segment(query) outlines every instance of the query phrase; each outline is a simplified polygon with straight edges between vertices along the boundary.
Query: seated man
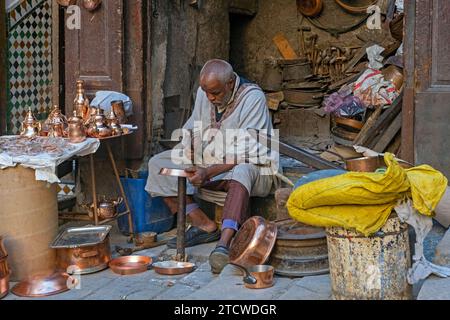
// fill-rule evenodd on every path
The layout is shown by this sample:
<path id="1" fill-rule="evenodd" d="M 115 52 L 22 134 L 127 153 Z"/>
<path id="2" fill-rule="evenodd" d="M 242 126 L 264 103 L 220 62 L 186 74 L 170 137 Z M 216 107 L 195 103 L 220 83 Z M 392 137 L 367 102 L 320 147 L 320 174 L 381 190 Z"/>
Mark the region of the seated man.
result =
<path id="1" fill-rule="evenodd" d="M 200 142 L 192 143 L 195 149 L 186 155 L 187 144 L 184 139 L 181 148 L 163 152 L 150 159 L 148 180 L 145 189 L 153 196 L 162 196 L 173 214 L 177 212 L 177 178 L 159 175 L 160 168 L 182 168 L 194 175 L 188 179 L 186 211 L 193 226 L 186 231 L 185 240 L 186 247 L 219 240 L 217 246 L 210 255 L 209 260 L 213 273 L 219 273 L 228 262 L 228 250 L 234 235 L 249 216 L 248 207 L 250 196 L 268 196 L 274 181 L 274 176 L 278 163 L 278 153 L 266 148 L 265 154 L 261 154 L 260 143 L 250 145 L 241 130 L 271 134 L 272 127 L 270 115 L 266 103 L 265 95 L 259 87 L 238 76 L 227 61 L 215 59 L 207 62 L 200 73 L 200 88 L 198 89 L 193 113 L 182 129 L 194 131 L 192 141 L 196 141 L 196 131 L 201 137 Z M 222 230 L 218 230 L 217 226 L 199 207 L 192 198 L 196 188 L 227 192 L 224 204 Z M 176 239 L 168 243 L 169 248 L 176 248 Z M 180 150 L 184 150 L 183 156 L 178 155 Z"/>

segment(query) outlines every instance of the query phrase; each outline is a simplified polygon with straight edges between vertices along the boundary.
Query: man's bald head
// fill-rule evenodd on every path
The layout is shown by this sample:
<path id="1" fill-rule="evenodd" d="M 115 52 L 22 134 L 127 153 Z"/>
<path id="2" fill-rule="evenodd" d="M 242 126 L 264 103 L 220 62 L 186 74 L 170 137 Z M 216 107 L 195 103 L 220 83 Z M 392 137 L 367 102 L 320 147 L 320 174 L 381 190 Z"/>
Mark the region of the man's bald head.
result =
<path id="1" fill-rule="evenodd" d="M 234 73 L 232 66 L 226 61 L 219 59 L 213 59 L 206 62 L 202 69 L 200 73 L 200 79 L 204 81 L 213 80 L 217 80 L 224 84 L 232 79 L 233 79 Z"/>
<path id="2" fill-rule="evenodd" d="M 226 61 L 218 59 L 213 59 L 205 63 L 200 73 L 200 85 L 207 97 L 209 101 L 217 107 L 225 107 L 232 96 L 235 82 L 235 75 L 232 66 Z"/>

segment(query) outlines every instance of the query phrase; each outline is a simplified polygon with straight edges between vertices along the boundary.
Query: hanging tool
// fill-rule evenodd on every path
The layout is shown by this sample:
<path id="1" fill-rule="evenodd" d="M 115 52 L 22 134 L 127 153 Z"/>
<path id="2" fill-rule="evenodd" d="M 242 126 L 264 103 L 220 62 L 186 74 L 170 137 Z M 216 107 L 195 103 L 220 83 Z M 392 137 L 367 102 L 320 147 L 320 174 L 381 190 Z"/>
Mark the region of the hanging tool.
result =
<path id="1" fill-rule="evenodd" d="M 301 39 L 300 44 L 301 42 L 301 55 L 302 57 L 306 57 L 306 48 L 305 41 L 304 32 L 308 32 L 311 31 L 311 28 L 306 26 L 301 26 L 299 30 L 300 30 L 300 35 Z"/>

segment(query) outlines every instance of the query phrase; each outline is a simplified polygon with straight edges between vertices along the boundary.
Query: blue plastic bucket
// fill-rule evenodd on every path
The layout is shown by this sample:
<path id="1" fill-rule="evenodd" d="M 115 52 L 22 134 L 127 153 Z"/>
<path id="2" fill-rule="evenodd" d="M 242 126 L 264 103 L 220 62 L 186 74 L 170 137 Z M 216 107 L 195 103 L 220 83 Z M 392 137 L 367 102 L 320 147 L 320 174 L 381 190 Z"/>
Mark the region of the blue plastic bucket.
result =
<path id="1" fill-rule="evenodd" d="M 174 216 L 170 211 L 163 201 L 162 197 L 152 197 L 144 190 L 147 180 L 148 172 L 139 172 L 139 178 L 123 177 L 120 178 L 132 212 L 134 233 L 136 233 L 152 231 L 158 233 L 162 233 L 172 229 L 174 222 Z M 118 227 L 122 234 L 129 235 L 129 230 L 128 215 L 123 216 L 118 218 Z M 120 206 L 120 212 L 125 211 L 125 206 L 123 202 Z"/>

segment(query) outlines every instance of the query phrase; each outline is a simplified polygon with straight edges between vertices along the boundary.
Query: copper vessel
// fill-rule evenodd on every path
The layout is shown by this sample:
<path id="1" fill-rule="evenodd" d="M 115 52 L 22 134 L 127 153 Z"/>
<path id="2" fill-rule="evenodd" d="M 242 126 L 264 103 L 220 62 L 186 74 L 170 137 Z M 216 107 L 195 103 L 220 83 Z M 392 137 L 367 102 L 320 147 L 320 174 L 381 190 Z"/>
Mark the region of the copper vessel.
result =
<path id="1" fill-rule="evenodd" d="M 193 173 L 186 172 L 185 170 L 181 169 L 162 168 L 159 174 L 162 175 L 168 176 L 183 177 L 189 178 L 189 177 L 193 176 Z"/>
<path id="2" fill-rule="evenodd" d="M 73 107 L 75 111 L 76 109 L 77 115 L 78 115 L 82 117 L 85 121 L 89 120 L 90 113 L 88 112 L 90 111 L 89 104 L 89 100 L 85 94 L 85 87 L 84 89 L 85 84 L 83 80 L 78 80 L 76 83 L 76 95 L 74 101 L 74 105 Z"/>
<path id="3" fill-rule="evenodd" d="M 112 135 L 112 131 L 110 127 L 108 126 L 106 116 L 105 118 L 104 110 L 100 108 L 96 108 L 96 113 L 93 119 L 93 124 L 91 121 L 91 124 L 88 130 L 90 136 L 98 138 L 103 138 L 108 137 Z"/>
<path id="4" fill-rule="evenodd" d="M 155 232 L 142 232 L 135 234 L 134 240 L 137 247 L 138 246 L 146 246 L 154 244 L 157 240 L 157 233 Z"/>
<path id="5" fill-rule="evenodd" d="M 123 131 L 121 127 L 118 119 L 113 111 L 111 111 L 107 119 L 107 122 L 112 131 L 112 134 L 113 136 L 120 135 L 124 132 Z"/>
<path id="6" fill-rule="evenodd" d="M 277 233 L 277 227 L 275 223 L 267 221 L 262 217 L 258 216 L 253 216 L 245 222 L 235 236 L 230 247 L 229 257 L 231 262 L 247 268 L 254 265 L 260 265 L 265 263 L 269 257 L 276 241 Z"/>
<path id="7" fill-rule="evenodd" d="M 20 131 L 20 135 L 22 136 L 29 137 L 29 138 L 38 136 L 42 128 L 41 127 L 41 123 L 37 121 L 33 115 L 31 108 L 30 107 L 28 111 L 24 121 L 22 122 Z"/>
<path id="8" fill-rule="evenodd" d="M 73 113 L 73 117 L 69 118 L 68 121 L 68 137 L 70 142 L 73 143 L 78 143 L 82 142 L 86 140 L 86 134 L 82 118 L 77 116 L 76 110 L 74 110 Z"/>
<path id="9" fill-rule="evenodd" d="M 119 100 L 113 100 L 115 101 L 111 101 L 111 110 L 114 114 L 117 119 L 119 124 L 124 124 L 127 122 L 127 118 L 125 112 L 124 105 L 123 101 Z"/>
<path id="10" fill-rule="evenodd" d="M 56 263 L 58 268 L 65 271 L 70 266 L 76 266 L 78 274 L 86 274 L 96 272 L 107 268 L 111 258 L 109 234 L 111 226 L 97 226 L 95 227 L 69 228 L 60 233 L 51 246 L 51 248 L 56 249 Z"/>
<path id="11" fill-rule="evenodd" d="M 379 156 L 363 157 L 345 160 L 346 168 L 348 171 L 363 172 L 375 172 L 379 168 L 386 168 L 386 165 L 384 161 L 384 157 L 380 154 Z M 395 159 L 402 168 L 407 169 L 413 167 L 413 165 L 406 161 L 397 158 Z"/>
<path id="12" fill-rule="evenodd" d="M 109 219 L 115 217 L 117 213 L 117 206 L 123 202 L 123 198 L 119 196 L 116 200 L 108 199 L 104 196 L 103 196 L 101 200 L 98 201 L 97 206 L 97 210 L 99 219 L 103 220 L 105 219 Z M 93 215 L 95 208 L 93 203 L 88 206 L 86 205 L 81 205 L 89 212 L 89 216 L 91 217 L 95 216 Z"/>
<path id="13" fill-rule="evenodd" d="M 401 89 L 403 85 L 404 80 L 404 76 L 402 71 L 399 67 L 392 65 L 391 65 L 381 71 L 385 79 L 393 83 L 397 91 L 400 92 Z"/>
<path id="14" fill-rule="evenodd" d="M 122 275 L 130 275 L 140 273 L 147 271 L 152 262 L 152 258 L 147 256 L 123 256 L 125 257 L 114 258 L 109 264 L 109 266 L 113 272 Z"/>
<path id="15" fill-rule="evenodd" d="M 47 136 L 50 137 L 65 137 L 66 135 L 67 118 L 63 115 L 60 109 L 57 105 L 54 105 L 53 109 L 45 122 L 45 124 L 48 128 L 48 132 Z"/>
<path id="16" fill-rule="evenodd" d="M 102 1 L 100 0 L 83 0 L 83 6 L 86 10 L 91 11 L 93 11 L 99 7 Z"/>
<path id="17" fill-rule="evenodd" d="M 272 287 L 274 283 L 273 279 L 274 275 L 274 267 L 273 267 L 269 265 L 254 265 L 256 266 L 251 266 L 247 268 L 248 272 L 256 279 L 256 283 L 254 284 L 244 282 L 244 286 L 251 289 L 260 289 Z"/>
<path id="18" fill-rule="evenodd" d="M 11 292 L 17 296 L 26 297 L 43 297 L 53 295 L 67 291 L 70 289 L 67 283 L 74 284 L 77 280 L 71 277 L 66 273 L 60 272 L 56 272 L 49 276 L 35 276 L 20 282 L 12 288 Z"/>
<path id="19" fill-rule="evenodd" d="M 0 236 L 0 259 L 4 257 L 8 257 L 6 256 L 8 255 L 5 247 L 3 243 L 3 238 L 4 237 Z"/>
<path id="20" fill-rule="evenodd" d="M 9 292 L 9 287 L 10 273 L 12 272 L 10 272 L 5 276 L 0 276 L 0 299 L 4 298 Z"/>
<path id="21" fill-rule="evenodd" d="M 191 272 L 195 269 L 195 264 L 189 262 L 169 261 L 164 261 L 160 262 L 157 262 L 152 265 L 153 268 L 157 273 L 165 275 L 177 275 Z"/>

